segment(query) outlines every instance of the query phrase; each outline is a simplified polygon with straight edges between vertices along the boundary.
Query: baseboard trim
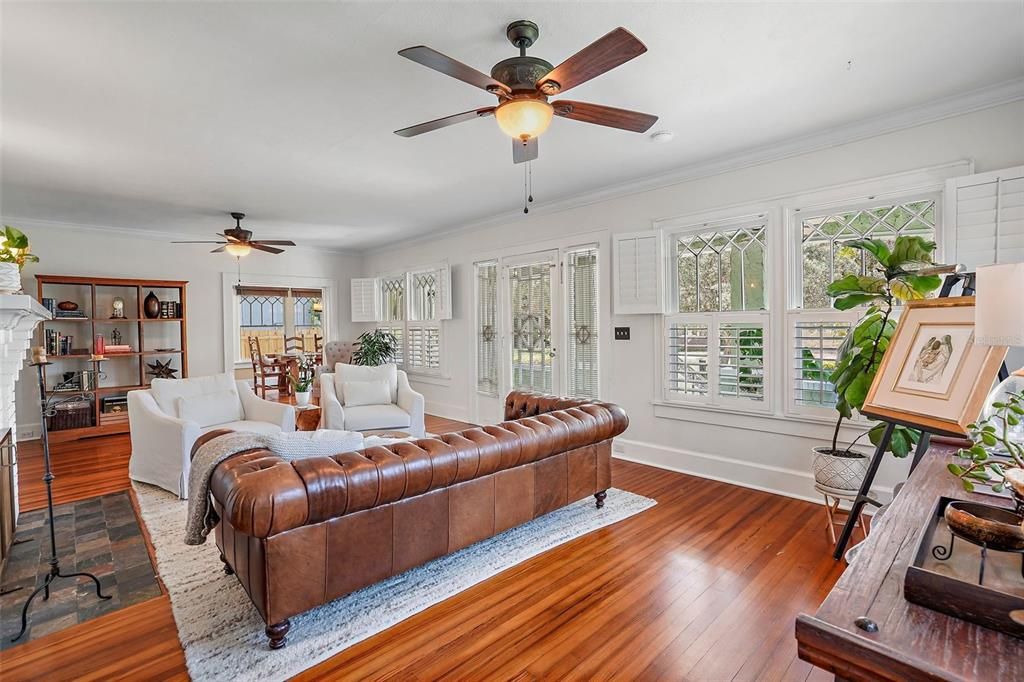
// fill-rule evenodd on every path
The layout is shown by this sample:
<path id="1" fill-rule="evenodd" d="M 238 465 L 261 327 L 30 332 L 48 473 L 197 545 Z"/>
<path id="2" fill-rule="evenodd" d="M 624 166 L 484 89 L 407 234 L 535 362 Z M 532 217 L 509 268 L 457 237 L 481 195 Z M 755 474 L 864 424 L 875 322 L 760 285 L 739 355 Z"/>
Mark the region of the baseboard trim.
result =
<path id="1" fill-rule="evenodd" d="M 823 504 L 823 498 L 813 490 L 814 479 L 810 469 L 803 471 L 755 463 L 717 455 L 681 449 L 630 439 L 617 438 L 614 444 L 613 457 L 676 472 L 814 503 L 819 505 Z M 884 503 L 892 498 L 892 488 L 888 486 L 874 486 L 871 491 Z M 873 513 L 874 508 L 868 505 L 864 513 Z"/>

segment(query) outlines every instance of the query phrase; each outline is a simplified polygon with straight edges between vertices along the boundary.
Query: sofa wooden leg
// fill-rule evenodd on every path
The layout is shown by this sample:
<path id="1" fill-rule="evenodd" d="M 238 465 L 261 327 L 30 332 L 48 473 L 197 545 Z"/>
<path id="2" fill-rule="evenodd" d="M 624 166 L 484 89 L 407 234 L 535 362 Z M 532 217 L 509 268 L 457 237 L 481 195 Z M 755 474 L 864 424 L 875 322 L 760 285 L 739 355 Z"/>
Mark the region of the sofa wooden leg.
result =
<path id="1" fill-rule="evenodd" d="M 290 628 L 290 623 L 287 619 L 282 622 L 266 626 L 265 632 L 269 640 L 269 647 L 273 650 L 279 649 L 285 646 L 286 642 L 286 636 Z"/>
<path id="2" fill-rule="evenodd" d="M 223 563 L 223 570 L 225 574 L 229 576 L 234 574 L 234 570 L 229 564 L 225 556 L 221 552 L 220 559 Z"/>
<path id="3" fill-rule="evenodd" d="M 594 494 L 594 496 L 596 499 L 596 507 L 600 509 L 604 507 L 604 502 L 607 496 L 607 491 L 600 491 Z"/>

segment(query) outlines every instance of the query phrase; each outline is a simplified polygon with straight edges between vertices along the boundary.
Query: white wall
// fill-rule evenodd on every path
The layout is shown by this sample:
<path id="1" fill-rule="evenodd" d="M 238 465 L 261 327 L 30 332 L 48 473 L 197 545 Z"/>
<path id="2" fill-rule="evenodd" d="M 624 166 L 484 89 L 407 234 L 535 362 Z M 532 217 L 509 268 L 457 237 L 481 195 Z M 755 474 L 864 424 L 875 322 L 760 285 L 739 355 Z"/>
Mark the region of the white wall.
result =
<path id="1" fill-rule="evenodd" d="M 4 222 L 18 226 L 30 236 L 32 251 L 41 258 L 39 263 L 27 265 L 23 273 L 23 289 L 34 297 L 37 292 L 36 273 L 90 276 L 187 280 L 188 323 L 187 328 L 189 375 L 198 376 L 225 371 L 223 350 L 225 341 L 222 272 L 236 273 L 235 260 L 224 254 L 210 254 L 206 245 L 171 245 L 171 237 L 148 235 L 138 236 L 122 232 L 5 218 Z M 352 338 L 348 279 L 359 274 L 360 260 L 356 256 L 323 250 L 297 247 L 278 255 L 254 253 L 242 259 L 242 283 L 258 283 L 261 275 L 330 279 L 335 282 L 335 303 L 329 313 L 340 338 Z M 17 408 L 20 438 L 38 437 L 39 419 L 36 388 L 32 381 L 19 381 Z"/>
<path id="2" fill-rule="evenodd" d="M 655 416 L 655 338 L 660 331 L 659 316 L 612 316 L 609 285 L 610 261 L 607 235 L 614 231 L 648 230 L 655 219 L 706 211 L 971 158 L 977 172 L 1024 164 L 1024 102 L 1017 102 L 755 166 L 556 212 L 536 211 L 506 224 L 458 232 L 369 253 L 363 268 L 364 275 L 395 271 L 404 267 L 447 260 L 453 266 L 454 319 L 444 324 L 444 351 L 448 380 L 413 383 L 426 395 L 430 412 L 461 419 L 492 419 L 496 416 L 473 414 L 473 365 L 475 353 L 471 323 L 473 262 L 510 247 L 532 250 L 540 242 L 573 234 L 603 231 L 601 362 L 603 397 L 625 407 L 632 424 L 622 440 L 623 456 L 649 461 L 672 468 L 815 499 L 809 467 L 809 449 L 830 436 L 828 425 L 775 419 L 754 419 L 689 410 L 689 422 Z M 882 491 L 904 477 L 906 463 L 888 459 L 878 479 Z M 612 326 L 631 326 L 633 338 L 627 342 L 611 341 Z M 687 132 L 678 130 L 674 144 L 686 144 Z M 543 184 L 535 186 L 535 194 L 543 196 Z"/>

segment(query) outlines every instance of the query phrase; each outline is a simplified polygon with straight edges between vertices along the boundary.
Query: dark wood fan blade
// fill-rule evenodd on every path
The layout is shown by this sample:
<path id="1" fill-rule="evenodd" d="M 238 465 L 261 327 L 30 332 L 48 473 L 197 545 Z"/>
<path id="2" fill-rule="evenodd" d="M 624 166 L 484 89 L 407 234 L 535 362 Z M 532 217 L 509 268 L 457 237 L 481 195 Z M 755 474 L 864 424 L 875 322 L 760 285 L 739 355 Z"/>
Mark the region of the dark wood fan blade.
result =
<path id="1" fill-rule="evenodd" d="M 496 107 L 487 107 L 468 111 L 423 123 L 412 126 L 395 131 L 395 134 L 404 137 L 411 137 L 462 122 L 478 118 L 492 115 Z"/>
<path id="2" fill-rule="evenodd" d="M 606 126 L 641 133 L 645 132 L 658 120 L 658 116 L 633 111 L 576 101 L 559 100 L 552 103 L 555 115 L 583 122 Z"/>
<path id="3" fill-rule="evenodd" d="M 273 245 L 284 246 L 297 246 L 294 242 L 290 240 L 256 240 L 249 243 L 252 244 Z"/>
<path id="4" fill-rule="evenodd" d="M 515 164 L 531 161 L 537 159 L 539 151 L 538 146 L 538 137 L 531 138 L 525 143 L 519 140 L 513 140 L 513 160 Z"/>
<path id="5" fill-rule="evenodd" d="M 566 91 L 608 71 L 646 52 L 646 46 L 627 30 L 620 26 L 594 42 L 563 62 L 537 82 L 537 87 L 548 96 Z"/>
<path id="6" fill-rule="evenodd" d="M 439 72 L 493 93 L 510 93 L 508 86 L 473 68 L 426 46 L 416 46 L 403 49 L 398 52 L 399 55 Z"/>
<path id="7" fill-rule="evenodd" d="M 225 251 L 226 247 L 226 245 L 215 249 L 210 252 L 213 253 L 220 253 Z"/>
<path id="8" fill-rule="evenodd" d="M 253 249 L 273 254 L 279 254 L 285 251 L 282 249 L 264 245 L 256 242 L 248 242 Z"/>
<path id="9" fill-rule="evenodd" d="M 170 243 L 181 244 L 222 244 L 226 242 L 215 240 L 203 240 L 201 241 L 173 241 Z"/>

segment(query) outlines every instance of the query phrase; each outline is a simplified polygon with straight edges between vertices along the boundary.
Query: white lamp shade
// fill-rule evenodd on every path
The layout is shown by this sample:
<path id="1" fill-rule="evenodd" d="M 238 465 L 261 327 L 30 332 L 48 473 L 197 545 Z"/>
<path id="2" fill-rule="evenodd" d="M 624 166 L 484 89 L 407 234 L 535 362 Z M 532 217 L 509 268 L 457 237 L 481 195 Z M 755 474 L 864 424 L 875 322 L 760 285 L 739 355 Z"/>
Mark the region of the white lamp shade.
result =
<path id="1" fill-rule="evenodd" d="M 1024 262 L 979 267 L 976 274 L 975 331 L 975 342 L 980 345 L 997 346 L 1024 346 Z"/>

